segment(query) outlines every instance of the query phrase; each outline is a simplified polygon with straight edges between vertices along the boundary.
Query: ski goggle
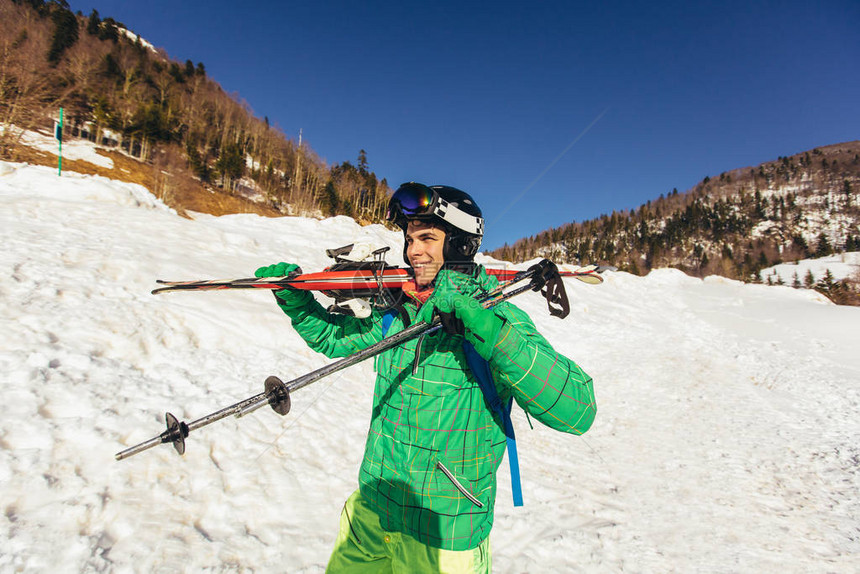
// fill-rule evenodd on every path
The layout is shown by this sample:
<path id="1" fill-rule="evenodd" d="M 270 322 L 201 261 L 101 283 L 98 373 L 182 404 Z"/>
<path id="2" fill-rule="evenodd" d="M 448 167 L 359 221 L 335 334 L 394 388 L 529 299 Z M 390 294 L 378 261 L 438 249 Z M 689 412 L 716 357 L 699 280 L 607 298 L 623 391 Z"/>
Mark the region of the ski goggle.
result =
<path id="1" fill-rule="evenodd" d="M 482 236 L 484 224 L 483 218 L 468 214 L 440 197 L 438 193 L 428 186 L 419 183 L 411 182 L 400 186 L 391 198 L 388 206 L 387 219 L 404 228 L 408 220 L 427 220 L 437 217 L 456 228 L 471 234 Z"/>

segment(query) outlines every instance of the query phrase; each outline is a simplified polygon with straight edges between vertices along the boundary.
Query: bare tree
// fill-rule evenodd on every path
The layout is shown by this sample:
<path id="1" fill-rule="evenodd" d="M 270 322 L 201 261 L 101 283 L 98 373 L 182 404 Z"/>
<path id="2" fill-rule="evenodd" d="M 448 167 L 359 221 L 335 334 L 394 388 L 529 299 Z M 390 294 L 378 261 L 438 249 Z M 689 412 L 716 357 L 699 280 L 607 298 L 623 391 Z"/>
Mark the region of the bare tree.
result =
<path id="1" fill-rule="evenodd" d="M 50 77 L 46 60 L 46 55 L 50 42 L 50 32 L 46 23 L 34 17 L 31 10 L 4 1 L 0 6 L 0 21 L 4 22 L 0 29 L 0 154 L 8 155 L 13 144 L 20 138 L 23 129 L 31 129 L 38 126 L 43 116 L 42 111 L 45 102 L 51 100 Z"/>

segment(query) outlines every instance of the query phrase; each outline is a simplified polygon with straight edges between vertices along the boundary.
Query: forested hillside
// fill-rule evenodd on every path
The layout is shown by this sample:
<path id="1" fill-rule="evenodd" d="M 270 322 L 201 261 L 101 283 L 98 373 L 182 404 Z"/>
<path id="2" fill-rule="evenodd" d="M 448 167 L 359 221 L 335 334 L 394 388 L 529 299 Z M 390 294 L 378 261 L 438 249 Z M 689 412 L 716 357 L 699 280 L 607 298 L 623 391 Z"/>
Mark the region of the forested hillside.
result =
<path id="1" fill-rule="evenodd" d="M 814 149 L 749 168 L 738 169 L 707 178 L 683 194 L 676 190 L 635 210 L 613 213 L 593 220 L 571 223 L 500 248 L 492 255 L 505 260 L 520 261 L 543 255 L 567 263 L 602 262 L 636 274 L 644 274 L 656 267 L 674 267 L 696 276 L 714 274 L 751 281 L 759 280 L 759 270 L 778 263 L 860 249 L 860 142 L 856 141 Z"/>
<path id="2" fill-rule="evenodd" d="M 65 0 L 0 0 L 0 158 L 46 163 L 57 160 L 41 156 L 19 145 L 24 130 L 50 131 L 64 108 L 64 139 L 85 138 L 122 160 L 123 173 L 152 189 L 171 206 L 212 212 L 255 211 L 271 215 L 304 213 L 321 215 L 346 214 L 362 221 L 381 221 L 389 190 L 368 168 L 366 152 L 357 150 L 357 161 L 326 165 L 309 146 L 290 139 L 266 118 L 256 118 L 247 104 L 226 92 L 208 75 L 203 62 L 178 62 L 127 30 L 124 25 L 94 11 L 88 15 L 71 13 Z"/>

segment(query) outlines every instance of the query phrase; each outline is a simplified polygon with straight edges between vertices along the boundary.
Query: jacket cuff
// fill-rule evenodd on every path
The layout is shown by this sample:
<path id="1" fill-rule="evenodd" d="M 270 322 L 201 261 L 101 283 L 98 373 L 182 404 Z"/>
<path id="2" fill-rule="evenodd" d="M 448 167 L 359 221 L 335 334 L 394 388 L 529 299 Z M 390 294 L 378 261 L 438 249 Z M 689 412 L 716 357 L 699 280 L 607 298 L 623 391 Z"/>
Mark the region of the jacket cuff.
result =
<path id="1" fill-rule="evenodd" d="M 279 306 L 286 314 L 292 318 L 300 314 L 311 302 L 315 300 L 310 291 L 305 291 L 290 289 L 286 289 L 278 291 L 273 291 L 276 301 Z"/>

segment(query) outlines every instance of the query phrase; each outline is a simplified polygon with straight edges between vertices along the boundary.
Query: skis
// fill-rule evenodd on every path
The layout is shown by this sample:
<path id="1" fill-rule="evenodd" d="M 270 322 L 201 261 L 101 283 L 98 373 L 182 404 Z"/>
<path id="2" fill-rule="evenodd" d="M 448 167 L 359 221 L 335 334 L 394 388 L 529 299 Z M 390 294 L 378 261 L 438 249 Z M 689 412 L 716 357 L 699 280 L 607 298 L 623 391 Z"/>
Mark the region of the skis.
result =
<path id="1" fill-rule="evenodd" d="M 387 289 L 399 289 L 412 279 L 410 270 L 402 267 L 390 267 L 382 269 L 364 269 L 334 270 L 303 274 L 298 273 L 283 277 L 251 278 L 228 280 L 174 281 L 157 280 L 157 283 L 163 286 L 152 290 L 153 295 L 175 291 L 193 291 L 235 289 L 283 289 L 289 287 L 296 289 L 322 291 L 338 291 L 342 290 L 355 291 Z M 560 277 L 571 277 L 589 284 L 597 284 L 603 281 L 596 266 L 588 266 L 572 271 L 559 271 Z M 488 268 L 487 272 L 504 283 L 515 278 L 519 272 L 511 269 L 496 269 Z"/>
<path id="2" fill-rule="evenodd" d="M 388 268 L 380 272 L 372 269 L 326 271 L 302 274 L 298 273 L 283 277 L 251 278 L 228 280 L 174 281 L 156 280 L 163 286 L 152 291 L 153 295 L 172 291 L 187 290 L 258 289 L 282 289 L 290 287 L 295 289 L 323 291 L 376 289 L 380 287 L 384 289 L 398 289 L 411 278 L 407 268 Z"/>
<path id="3" fill-rule="evenodd" d="M 431 323 L 420 321 L 370 346 L 349 356 L 285 383 L 273 375 L 265 379 L 265 391 L 188 423 L 178 420 L 172 413 L 166 413 L 167 429 L 155 437 L 117 453 L 116 460 L 122 460 L 161 444 L 172 444 L 181 456 L 185 451 L 185 440 L 191 432 L 231 415 L 242 417 L 268 404 L 279 414 L 283 416 L 289 412 L 291 404 L 290 393 L 315 382 L 328 375 L 363 361 L 414 338 L 441 329 L 441 320 L 437 315 Z M 558 268 L 548 260 L 544 260 L 525 271 L 517 272 L 511 280 L 501 283 L 480 300 L 485 309 L 527 291 L 542 291 L 551 310 L 556 306 L 556 310 L 553 314 L 563 317 L 569 310 L 566 293 L 558 277 Z"/>

